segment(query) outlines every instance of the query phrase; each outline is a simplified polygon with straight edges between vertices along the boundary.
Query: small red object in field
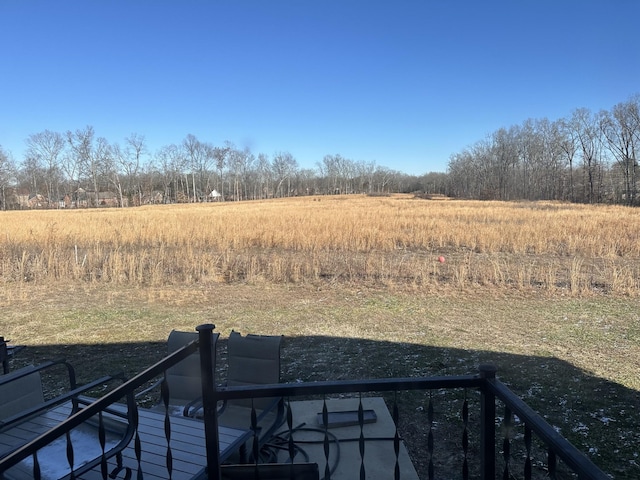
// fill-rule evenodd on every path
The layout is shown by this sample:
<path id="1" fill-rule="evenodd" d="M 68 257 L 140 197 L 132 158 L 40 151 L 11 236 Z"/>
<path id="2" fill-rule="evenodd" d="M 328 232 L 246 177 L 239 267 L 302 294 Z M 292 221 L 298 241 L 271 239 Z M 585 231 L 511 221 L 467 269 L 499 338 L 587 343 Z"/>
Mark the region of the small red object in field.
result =
<path id="1" fill-rule="evenodd" d="M 438 259 L 439 262 L 441 263 L 445 263 L 445 258 L 443 256 L 439 256 Z"/>

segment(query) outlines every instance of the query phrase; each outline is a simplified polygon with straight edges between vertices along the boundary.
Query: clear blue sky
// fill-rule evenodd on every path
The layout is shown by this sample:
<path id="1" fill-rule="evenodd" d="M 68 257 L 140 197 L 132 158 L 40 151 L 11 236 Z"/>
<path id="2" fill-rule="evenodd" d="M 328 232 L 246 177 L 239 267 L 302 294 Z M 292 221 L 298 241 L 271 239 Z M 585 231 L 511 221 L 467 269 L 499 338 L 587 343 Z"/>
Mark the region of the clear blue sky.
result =
<path id="1" fill-rule="evenodd" d="M 93 126 L 97 135 L 119 143 L 132 133 L 145 135 L 151 153 L 164 145 L 181 142 L 189 133 L 220 146 L 227 140 L 258 153 L 291 152 L 302 168 L 312 168 L 327 154 L 338 154 L 356 161 L 365 160 L 413 175 L 446 170 L 449 157 L 501 127 L 521 124 L 526 118 L 567 118 L 575 108 L 607 109 L 640 91 L 640 0 L 433 0 L 415 1 L 295 0 L 171 1 L 100 0 L 66 1 L 0 0 L 0 146 L 21 161 L 28 135 L 47 129 L 62 132 Z"/>

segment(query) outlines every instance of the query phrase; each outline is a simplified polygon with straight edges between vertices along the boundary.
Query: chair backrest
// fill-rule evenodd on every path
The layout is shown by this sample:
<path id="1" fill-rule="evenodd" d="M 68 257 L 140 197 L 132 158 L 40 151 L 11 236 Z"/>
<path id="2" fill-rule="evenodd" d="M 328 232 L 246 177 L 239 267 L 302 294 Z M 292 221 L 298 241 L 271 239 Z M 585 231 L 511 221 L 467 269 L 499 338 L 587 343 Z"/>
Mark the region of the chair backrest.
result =
<path id="1" fill-rule="evenodd" d="M 227 386 L 240 386 L 262 384 L 275 384 L 280 382 L 280 351 L 282 336 L 254 335 L 250 334 L 243 337 L 240 333 L 232 331 L 228 341 L 228 363 Z M 258 409 L 272 404 L 274 400 L 267 398 L 262 399 L 255 399 L 254 406 Z M 235 400 L 228 402 L 237 405 L 241 405 L 250 407 L 252 403 L 250 400 Z"/>
<path id="2" fill-rule="evenodd" d="M 7 374 L 2 377 L 2 384 L 0 384 L 0 420 L 5 419 L 24 411 L 42 404 L 45 402 L 42 386 L 41 376 L 38 370 L 25 375 L 25 373 L 35 368 L 32 366 L 28 366 Z"/>
<path id="3" fill-rule="evenodd" d="M 196 352 L 167 370 L 166 377 L 169 386 L 170 404 L 175 405 L 184 405 L 202 396 L 202 385 L 199 352 Z M 169 335 L 167 345 L 169 355 L 191 342 L 198 339 L 198 332 L 187 332 L 172 330 Z M 215 369 L 215 363 L 216 342 L 220 334 L 214 332 L 212 340 L 212 360 Z"/>

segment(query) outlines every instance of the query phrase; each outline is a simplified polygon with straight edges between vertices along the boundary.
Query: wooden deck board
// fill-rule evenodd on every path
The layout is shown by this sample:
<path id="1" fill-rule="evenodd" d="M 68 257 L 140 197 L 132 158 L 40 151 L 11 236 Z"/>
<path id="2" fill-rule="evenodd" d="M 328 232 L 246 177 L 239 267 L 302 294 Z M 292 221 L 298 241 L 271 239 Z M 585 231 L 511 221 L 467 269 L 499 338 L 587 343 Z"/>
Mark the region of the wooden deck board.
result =
<path id="1" fill-rule="evenodd" d="M 190 479 L 203 470 L 206 464 L 206 453 L 204 427 L 203 422 L 188 418 L 170 416 L 171 433 L 169 442 L 173 459 L 172 479 L 177 480 Z M 140 437 L 142 450 L 141 457 L 141 468 L 145 480 L 166 480 L 169 476 L 166 465 L 167 443 L 164 429 L 165 413 L 147 409 L 139 409 L 138 433 Z M 24 424 L 0 434 L 0 452 L 13 448 L 40 435 L 56 424 L 67 418 L 71 411 L 71 405 L 65 404 L 28 421 Z M 219 427 L 220 446 L 223 458 L 235 451 L 249 437 L 249 432 Z M 122 452 L 124 466 L 132 469 L 136 479 L 138 466 L 132 441 Z M 78 478 L 86 480 L 98 480 L 102 478 L 99 467 Z M 116 458 L 111 458 L 108 462 L 110 473 L 116 465 Z M 112 407 L 124 411 L 127 407 L 123 405 L 113 405 Z M 124 477 L 122 472 L 117 478 Z"/>

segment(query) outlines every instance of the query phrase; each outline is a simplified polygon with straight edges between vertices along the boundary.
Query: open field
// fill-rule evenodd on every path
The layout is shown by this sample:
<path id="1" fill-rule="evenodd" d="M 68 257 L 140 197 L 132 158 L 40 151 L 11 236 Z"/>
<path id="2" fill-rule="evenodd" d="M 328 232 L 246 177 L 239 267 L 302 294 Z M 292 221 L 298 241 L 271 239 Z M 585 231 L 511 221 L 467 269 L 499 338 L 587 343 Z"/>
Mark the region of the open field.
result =
<path id="1" fill-rule="evenodd" d="M 499 377 L 614 478 L 639 478 L 640 412 L 640 310 L 638 306 L 639 212 L 630 209 L 549 204 L 513 204 L 415 200 L 410 198 L 323 197 L 257 203 L 175 206 L 141 209 L 58 212 L 5 212 L 1 214 L 0 333 L 15 343 L 28 345 L 15 364 L 64 355 L 78 366 L 81 380 L 123 368 L 130 375 L 161 358 L 170 329 L 191 329 L 201 323 L 213 322 L 224 339 L 231 330 L 284 335 L 283 369 L 284 381 L 473 373 L 480 363 L 496 363 Z M 425 422 L 421 399 L 402 429 L 419 471 L 424 474 L 424 432 L 415 426 Z M 439 254 L 447 257 L 444 265 L 436 261 Z"/>
<path id="2" fill-rule="evenodd" d="M 543 290 L 550 293 L 638 295 L 640 274 L 640 212 L 630 208 L 549 203 L 510 203 L 418 200 L 408 196 L 380 197 L 342 196 L 334 197 L 306 197 L 256 202 L 158 206 L 133 209 L 3 212 L 0 233 L 0 282 L 45 283 L 67 281 L 159 286 L 229 282 L 308 283 L 345 282 L 390 287 L 429 289 L 477 287 L 512 290 Z M 443 265 L 436 261 L 441 254 L 448 260 Z"/>

